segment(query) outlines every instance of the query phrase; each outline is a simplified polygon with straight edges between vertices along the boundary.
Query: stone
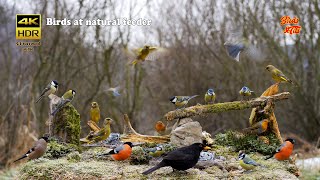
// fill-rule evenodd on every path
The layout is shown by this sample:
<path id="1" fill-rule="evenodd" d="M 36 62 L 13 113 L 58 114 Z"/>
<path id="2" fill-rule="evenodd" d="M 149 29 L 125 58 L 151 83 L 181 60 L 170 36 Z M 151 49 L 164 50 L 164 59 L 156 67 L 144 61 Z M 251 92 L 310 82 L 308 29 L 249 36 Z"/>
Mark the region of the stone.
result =
<path id="1" fill-rule="evenodd" d="M 199 122 L 195 121 L 194 121 L 190 118 L 185 118 L 177 121 L 174 125 L 172 129 L 170 140 L 171 143 L 179 147 L 186 146 L 190 145 L 194 143 L 202 143 L 202 128 Z"/>

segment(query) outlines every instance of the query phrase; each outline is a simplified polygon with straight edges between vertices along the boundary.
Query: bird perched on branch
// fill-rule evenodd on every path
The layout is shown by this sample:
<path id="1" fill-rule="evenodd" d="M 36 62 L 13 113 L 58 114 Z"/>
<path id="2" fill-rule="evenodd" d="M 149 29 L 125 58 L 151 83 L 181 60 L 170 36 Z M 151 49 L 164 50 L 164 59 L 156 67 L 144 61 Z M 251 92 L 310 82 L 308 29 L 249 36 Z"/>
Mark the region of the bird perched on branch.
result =
<path id="1" fill-rule="evenodd" d="M 114 149 L 107 153 L 101 155 L 99 156 L 111 155 L 112 158 L 117 161 L 122 161 L 127 159 L 131 156 L 133 144 L 130 142 L 126 142 L 122 145 L 118 146 Z"/>
<path id="2" fill-rule="evenodd" d="M 294 84 L 293 81 L 292 81 L 284 75 L 282 71 L 281 71 L 272 65 L 268 65 L 267 67 L 266 65 L 266 70 L 270 72 L 272 76 L 273 79 L 278 83 L 283 82 L 287 82 L 293 84 Z"/>
<path id="3" fill-rule="evenodd" d="M 68 91 L 64 93 L 64 94 L 61 98 L 59 102 L 56 106 L 56 109 L 50 114 L 53 116 L 68 103 L 72 101 L 76 93 L 76 91 L 74 90 L 68 90 Z"/>
<path id="4" fill-rule="evenodd" d="M 23 155 L 23 156 L 13 162 L 16 162 L 23 159 L 28 157 L 29 160 L 30 158 L 30 160 L 39 158 L 44 155 L 44 154 L 46 151 L 47 147 L 48 137 L 42 137 L 37 141 L 36 141 L 34 145 L 31 149 L 30 148 L 28 152 Z"/>
<path id="5" fill-rule="evenodd" d="M 133 50 L 133 51 L 135 55 L 135 59 L 130 63 L 133 65 L 135 65 L 140 62 L 143 62 L 147 60 L 154 60 L 159 56 L 165 52 L 167 50 L 164 48 L 158 47 L 154 47 L 147 45 L 146 45 L 142 48 L 141 48 Z M 156 55 L 153 53 L 158 52 L 158 54 Z M 154 54 L 154 56 L 151 56 L 151 54 Z"/>
<path id="6" fill-rule="evenodd" d="M 117 97 L 121 95 L 119 92 L 120 86 L 118 86 L 116 87 L 107 89 L 107 91 L 111 91 L 114 97 Z"/>
<path id="7" fill-rule="evenodd" d="M 239 92 L 240 95 L 244 97 L 249 96 L 253 95 L 251 94 L 255 92 L 253 91 L 251 91 L 248 87 L 244 86 L 243 86 Z"/>
<path id="8" fill-rule="evenodd" d="M 166 125 L 161 121 L 157 121 L 155 125 L 155 129 L 159 134 L 163 134 L 164 133 L 166 129 Z"/>
<path id="9" fill-rule="evenodd" d="M 247 156 L 244 152 L 240 151 L 239 156 L 239 163 L 242 168 L 246 170 L 251 170 L 255 168 L 257 166 L 261 166 L 263 165 L 259 164 L 248 156 L 248 154 Z"/>
<path id="10" fill-rule="evenodd" d="M 268 119 L 264 119 L 264 120 L 258 122 L 252 125 L 251 127 L 243 129 L 242 131 L 246 133 L 257 134 L 261 134 L 265 132 L 267 130 L 269 121 Z"/>
<path id="11" fill-rule="evenodd" d="M 291 154 L 292 154 L 294 148 L 295 140 L 290 138 L 287 139 L 283 142 L 279 148 L 277 148 L 275 152 L 270 156 L 266 158 L 266 160 L 271 158 L 273 157 L 279 161 L 287 160 L 289 159 Z"/>
<path id="12" fill-rule="evenodd" d="M 104 121 L 104 128 L 101 128 L 98 132 L 92 133 L 89 134 L 85 139 L 81 139 L 81 142 L 88 142 L 90 144 L 105 140 L 108 138 L 111 132 L 111 130 L 110 126 L 112 122 L 112 119 L 110 118 L 106 118 Z"/>
<path id="13" fill-rule="evenodd" d="M 165 152 L 163 146 L 161 145 L 159 145 L 153 148 L 148 148 L 144 150 L 150 154 L 148 155 L 151 155 L 153 157 L 160 157 Z"/>
<path id="14" fill-rule="evenodd" d="M 99 123 L 100 117 L 100 111 L 99 106 L 97 102 L 93 102 L 91 103 L 90 116 L 90 120 L 95 122 L 97 124 Z"/>
<path id="15" fill-rule="evenodd" d="M 52 80 L 45 88 L 41 93 L 40 97 L 36 100 L 36 104 L 37 103 L 45 96 L 49 96 L 50 94 L 54 94 L 58 89 L 59 84 L 58 83 L 56 80 Z"/>
<path id="16" fill-rule="evenodd" d="M 208 89 L 208 90 L 205 95 L 205 99 L 204 97 L 205 100 L 205 104 L 213 104 L 215 100 L 216 96 L 216 94 L 215 94 L 213 89 Z"/>
<path id="17" fill-rule="evenodd" d="M 170 100 L 172 103 L 176 105 L 176 107 L 181 108 L 181 107 L 185 107 L 186 105 L 191 99 L 196 97 L 200 95 L 195 95 L 193 96 L 173 96 Z"/>
<path id="18" fill-rule="evenodd" d="M 176 149 L 176 150 L 170 152 L 165 156 L 164 156 L 162 161 L 158 164 L 150 169 L 142 173 L 142 174 L 146 175 L 151 173 L 156 170 L 162 167 L 170 166 L 174 169 L 179 170 L 186 170 L 195 166 L 199 159 L 200 153 L 204 148 L 205 150 L 205 145 L 201 143 L 194 143 L 192 145 Z"/>

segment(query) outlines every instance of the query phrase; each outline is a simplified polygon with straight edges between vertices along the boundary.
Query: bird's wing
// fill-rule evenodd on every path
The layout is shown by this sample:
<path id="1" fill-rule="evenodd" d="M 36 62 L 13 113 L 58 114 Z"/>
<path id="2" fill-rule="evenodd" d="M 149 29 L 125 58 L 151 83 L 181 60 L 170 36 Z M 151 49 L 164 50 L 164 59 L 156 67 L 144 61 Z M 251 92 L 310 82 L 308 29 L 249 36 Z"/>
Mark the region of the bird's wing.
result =
<path id="1" fill-rule="evenodd" d="M 255 165 L 253 166 L 258 166 L 258 163 L 257 163 L 253 160 L 250 158 L 244 158 L 243 162 L 244 161 L 246 164 Z"/>
<path id="2" fill-rule="evenodd" d="M 287 81 L 288 78 L 283 74 L 283 72 L 278 69 L 275 69 L 274 72 L 275 74 L 284 80 Z"/>
<path id="3" fill-rule="evenodd" d="M 286 142 L 284 142 L 281 146 L 276 149 L 276 153 L 280 152 L 282 149 L 282 148 L 286 146 Z"/>
<path id="4" fill-rule="evenodd" d="M 185 160 L 183 161 L 193 160 L 194 158 L 194 153 L 196 153 L 188 148 L 183 147 L 183 148 L 178 149 L 174 151 L 169 152 L 163 159 L 168 160 Z"/>
<path id="5" fill-rule="evenodd" d="M 66 99 L 62 99 L 60 102 L 60 104 L 59 102 L 56 108 L 51 114 L 51 115 L 55 115 L 64 105 L 71 101 L 72 100 Z"/>
<path id="6" fill-rule="evenodd" d="M 46 92 L 50 90 L 50 86 L 48 86 L 44 89 L 43 90 L 40 96 L 43 96 Z"/>
<path id="7" fill-rule="evenodd" d="M 124 146 L 122 145 L 118 146 L 114 149 L 115 154 L 116 153 L 120 153 L 119 152 L 124 149 Z"/>

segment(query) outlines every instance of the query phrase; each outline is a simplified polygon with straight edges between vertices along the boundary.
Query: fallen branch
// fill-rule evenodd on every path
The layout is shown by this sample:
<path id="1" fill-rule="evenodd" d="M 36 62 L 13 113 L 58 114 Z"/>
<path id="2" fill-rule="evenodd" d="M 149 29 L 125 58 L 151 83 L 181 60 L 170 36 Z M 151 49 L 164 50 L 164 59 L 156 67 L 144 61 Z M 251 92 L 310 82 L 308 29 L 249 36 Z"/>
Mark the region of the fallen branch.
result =
<path id="1" fill-rule="evenodd" d="M 127 114 L 124 114 L 124 131 L 122 137 L 121 135 L 121 140 L 124 141 L 137 142 L 141 142 L 158 143 L 165 143 L 170 141 L 170 137 L 168 135 L 164 136 L 155 136 L 143 135 L 136 132 L 133 128 L 130 122 L 130 120 Z"/>
<path id="2" fill-rule="evenodd" d="M 284 92 L 282 93 L 270 96 L 260 97 L 247 101 L 239 101 L 220 103 L 213 104 L 207 105 L 200 105 L 192 106 L 187 108 L 171 111 L 165 114 L 164 117 L 167 121 L 171 121 L 175 119 L 178 119 L 200 115 L 207 113 L 218 113 L 233 110 L 241 110 L 250 108 L 254 108 L 260 106 L 264 107 L 267 103 L 269 101 L 276 102 L 282 100 L 287 99 L 291 96 L 289 92 Z"/>

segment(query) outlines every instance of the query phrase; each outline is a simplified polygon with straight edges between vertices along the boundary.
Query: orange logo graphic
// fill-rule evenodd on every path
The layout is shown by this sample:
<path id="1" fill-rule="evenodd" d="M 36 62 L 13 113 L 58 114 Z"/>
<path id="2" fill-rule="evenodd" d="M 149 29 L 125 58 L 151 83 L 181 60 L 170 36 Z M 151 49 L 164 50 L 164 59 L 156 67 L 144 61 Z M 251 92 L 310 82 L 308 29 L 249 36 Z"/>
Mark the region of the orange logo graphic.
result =
<path id="1" fill-rule="evenodd" d="M 286 25 L 288 26 L 284 27 L 286 28 L 282 31 L 286 34 L 291 34 L 289 35 L 295 34 L 299 34 L 301 29 L 301 27 L 302 26 L 298 25 L 299 21 L 299 18 L 295 17 L 291 19 L 290 16 L 283 16 L 280 20 L 280 24 L 281 26 Z M 286 24 L 290 24 L 288 25 Z"/>

